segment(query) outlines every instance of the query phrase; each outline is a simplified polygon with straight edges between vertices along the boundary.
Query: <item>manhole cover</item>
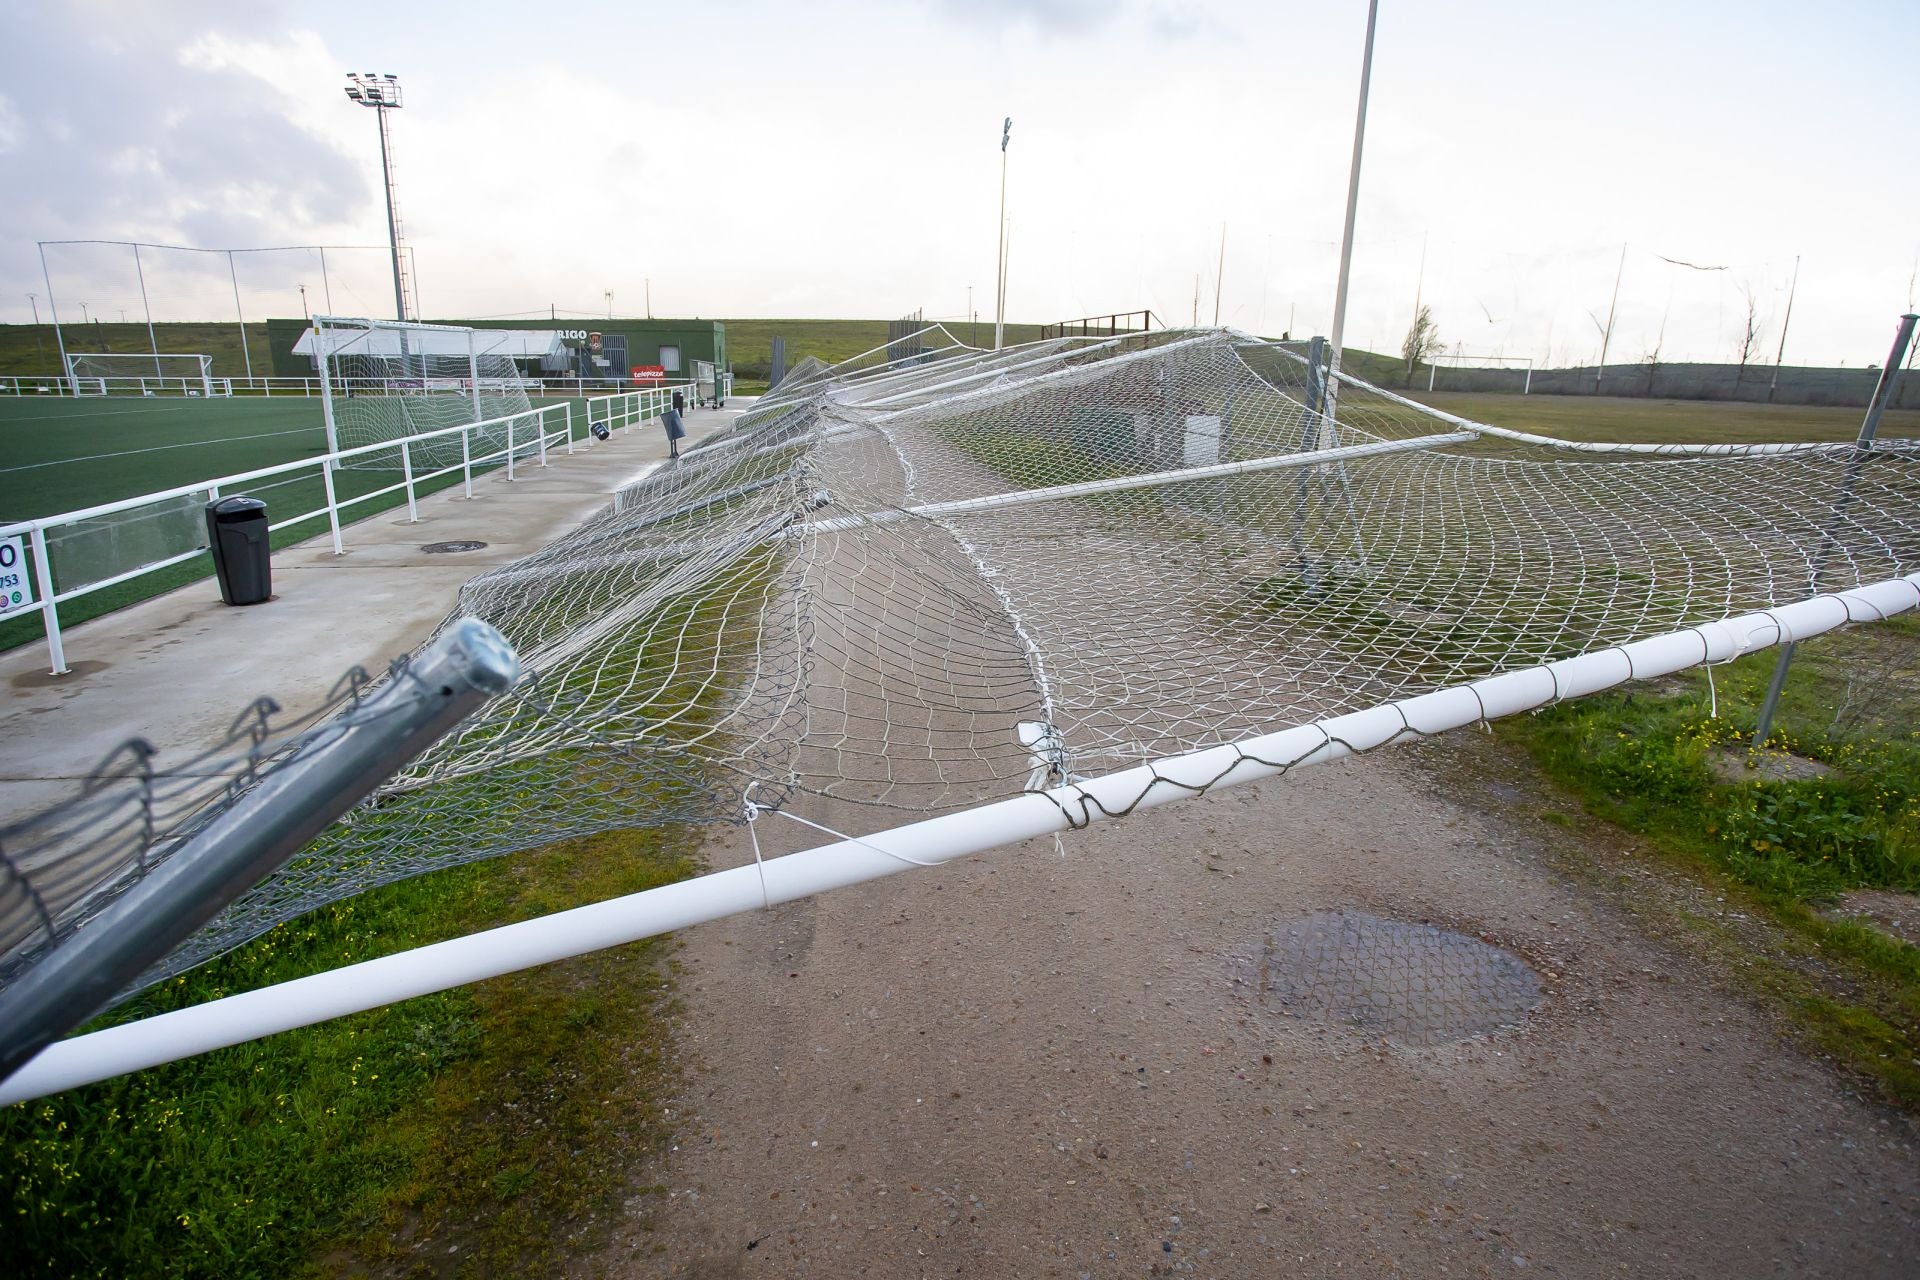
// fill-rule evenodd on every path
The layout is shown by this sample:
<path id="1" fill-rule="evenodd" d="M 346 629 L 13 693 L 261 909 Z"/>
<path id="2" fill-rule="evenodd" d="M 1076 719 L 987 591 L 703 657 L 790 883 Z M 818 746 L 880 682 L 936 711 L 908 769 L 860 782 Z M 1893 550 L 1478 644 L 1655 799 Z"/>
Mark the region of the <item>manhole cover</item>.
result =
<path id="1" fill-rule="evenodd" d="M 1511 953 L 1459 933 L 1347 911 L 1318 913 L 1279 924 L 1263 940 L 1256 960 L 1237 964 L 1235 977 L 1251 986 L 1262 1003 L 1281 1014 L 1410 1047 L 1438 1045 L 1520 1026 L 1544 998 L 1540 982 L 1528 965 Z"/>
<path id="2" fill-rule="evenodd" d="M 485 548 L 488 544 L 484 541 L 464 540 L 456 540 L 425 544 L 421 549 L 428 554 L 443 554 L 469 552 Z"/>

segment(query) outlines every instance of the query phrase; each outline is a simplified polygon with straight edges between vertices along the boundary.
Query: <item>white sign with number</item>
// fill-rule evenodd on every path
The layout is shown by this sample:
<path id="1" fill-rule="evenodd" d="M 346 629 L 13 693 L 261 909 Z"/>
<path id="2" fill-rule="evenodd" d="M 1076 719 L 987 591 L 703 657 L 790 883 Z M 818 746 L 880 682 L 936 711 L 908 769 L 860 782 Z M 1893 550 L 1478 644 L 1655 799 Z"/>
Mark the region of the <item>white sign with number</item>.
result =
<path id="1" fill-rule="evenodd" d="M 0 615 L 31 606 L 35 603 L 31 584 L 26 567 L 26 552 L 23 538 L 17 535 L 10 538 L 0 539 Z"/>

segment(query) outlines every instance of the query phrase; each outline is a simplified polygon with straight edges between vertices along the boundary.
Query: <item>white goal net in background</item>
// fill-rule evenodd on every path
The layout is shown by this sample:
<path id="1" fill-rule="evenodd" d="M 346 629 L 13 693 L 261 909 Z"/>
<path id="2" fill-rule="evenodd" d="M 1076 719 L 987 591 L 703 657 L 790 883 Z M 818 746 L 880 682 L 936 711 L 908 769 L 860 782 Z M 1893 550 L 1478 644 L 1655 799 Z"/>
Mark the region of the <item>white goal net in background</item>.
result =
<path id="1" fill-rule="evenodd" d="M 212 377 L 212 357 L 197 353 L 69 353 L 66 357 L 66 372 L 73 395 L 181 395 L 207 397 L 231 394 L 229 381 Z"/>
<path id="2" fill-rule="evenodd" d="M 295 353 L 312 359 L 323 384 L 330 448 L 337 450 L 397 441 L 450 427 L 495 420 L 531 411 L 527 376 L 516 362 L 510 332 L 354 318 L 315 316 L 312 327 L 295 346 Z M 462 442 L 457 436 L 417 444 L 410 452 L 415 466 L 450 467 L 462 461 Z M 467 446 L 473 459 L 508 448 L 509 426 L 502 424 L 472 434 Z M 397 455 L 382 451 L 344 464 L 390 470 L 400 466 Z M 533 429 L 522 423 L 515 441 L 532 439 Z"/>

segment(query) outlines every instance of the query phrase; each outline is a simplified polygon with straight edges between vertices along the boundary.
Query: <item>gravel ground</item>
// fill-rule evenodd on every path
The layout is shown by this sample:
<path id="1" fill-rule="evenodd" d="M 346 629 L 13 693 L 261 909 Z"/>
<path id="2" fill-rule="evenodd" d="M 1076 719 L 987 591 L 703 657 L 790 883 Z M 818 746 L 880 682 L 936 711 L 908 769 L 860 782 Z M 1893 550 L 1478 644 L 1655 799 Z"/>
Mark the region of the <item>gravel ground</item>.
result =
<path id="1" fill-rule="evenodd" d="M 1920 1239 L 1920 1145 L 1913 1126 L 1789 1046 L 1723 970 L 1647 933 L 1611 896 L 1553 868 L 1571 858 L 1627 865 L 1617 833 L 1562 831 L 1532 817 L 1543 802 L 1500 768 L 1478 771 L 1459 762 L 1497 746 L 1459 737 L 1153 810 L 1065 841 L 1040 841 L 700 928 L 684 934 L 683 1093 L 668 1102 L 677 1142 L 661 1167 L 645 1169 L 605 1251 L 578 1264 L 582 1276 L 1249 1276 L 1400 1272 L 1419 1275 L 1909 1276 Z M 1318 912 L 1436 926 L 1502 947 L 1530 965 L 1544 998 L 1518 1029 L 1416 1048 L 1302 1015 L 1247 977 L 1272 937 Z M 771 818 L 759 824 L 770 853 L 818 842 Z M 1632 893 L 1698 893 L 1643 870 L 1618 879 Z M 708 848 L 715 867 L 750 858 L 743 836 Z M 824 821 L 873 821 L 815 809 Z"/>

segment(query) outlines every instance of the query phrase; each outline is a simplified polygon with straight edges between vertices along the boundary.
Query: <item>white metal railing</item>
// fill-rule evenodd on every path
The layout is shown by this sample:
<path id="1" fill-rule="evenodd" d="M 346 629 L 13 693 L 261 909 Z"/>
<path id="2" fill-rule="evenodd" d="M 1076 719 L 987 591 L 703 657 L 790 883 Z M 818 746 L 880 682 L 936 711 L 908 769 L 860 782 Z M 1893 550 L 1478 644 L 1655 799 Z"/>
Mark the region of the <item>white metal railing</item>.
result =
<path id="1" fill-rule="evenodd" d="M 67 672 L 58 607 L 62 603 L 190 560 L 206 552 L 204 545 L 159 558 L 61 591 L 52 573 L 48 531 L 203 494 L 211 502 L 227 490 L 261 480 L 290 478 L 318 471 L 326 501 L 318 508 L 271 522 L 270 532 L 323 517 L 327 518 L 335 555 L 344 553 L 342 512 L 398 492 L 405 492 L 409 521 L 418 521 L 417 496 L 422 484 L 457 472 L 462 473 L 466 497 L 471 499 L 474 471 L 503 463 L 509 481 L 513 480 L 519 458 L 536 458 L 545 467 L 549 445 L 563 444 L 569 454 L 574 451 L 573 405 L 563 403 L 478 422 L 435 430 L 397 440 L 355 447 L 297 461 L 202 481 L 52 516 L 0 524 L 0 549 L 25 536 L 32 569 L 32 599 L 0 612 L 0 621 L 37 613 L 42 619 L 53 674 Z M 399 452 L 401 480 L 342 500 L 334 484 L 335 469 L 344 461 Z M 457 464 L 416 472 L 413 465 L 413 450 L 421 444 L 459 438 L 462 460 Z M 475 432 L 504 436 L 502 447 L 476 454 L 472 446 Z M 639 399 L 660 393 L 640 392 L 605 399 Z"/>
<path id="2" fill-rule="evenodd" d="M 32 567 L 33 600 L 8 609 L 0 600 L 0 621 L 38 612 L 43 621 L 54 675 L 66 672 L 58 604 L 190 560 L 207 549 L 199 546 L 61 591 L 53 579 L 47 531 L 204 493 L 209 503 L 234 486 L 316 470 L 323 483 L 325 503 L 316 509 L 270 523 L 270 532 L 324 516 L 328 519 L 335 555 L 344 553 L 341 512 L 397 492 L 405 492 L 409 521 L 417 521 L 417 492 L 423 483 L 461 471 L 467 499 L 472 497 L 473 471 L 502 463 L 511 482 L 519 457 L 535 455 L 544 467 L 549 443 L 562 442 L 570 454 L 575 444 L 573 405 L 564 402 L 493 419 L 425 432 L 399 440 L 354 447 L 315 457 L 185 485 L 57 515 L 0 525 L 0 548 L 25 535 Z M 670 408 L 674 393 L 692 395 L 693 383 L 672 383 L 594 396 L 587 399 L 583 439 L 599 424 L 625 432 Z M 400 481 L 353 497 L 339 499 L 333 477 L 340 461 L 396 451 L 400 453 Z M 457 436 L 461 439 L 461 463 L 415 473 L 413 459 L 416 445 Z M 506 442 L 502 448 L 475 456 L 472 450 L 472 432 L 502 432 Z"/>
<path id="3" fill-rule="evenodd" d="M 76 380 L 82 397 L 105 395 L 203 395 L 204 391 L 199 378 L 112 377 L 68 379 L 59 375 L 0 375 L 0 395 L 72 397 Z M 482 390 L 518 387 L 535 396 L 590 398 L 631 394 L 635 384 L 625 379 L 530 378 L 516 379 L 482 379 Z M 212 382 L 214 396 L 319 397 L 322 389 L 318 377 L 215 377 Z M 331 384 L 349 394 L 466 394 L 470 389 L 465 379 L 404 380 L 331 377 Z M 679 390 L 691 397 L 697 393 L 696 383 L 689 381 L 645 385 L 641 391 Z M 731 395 L 732 374 L 720 375 L 718 399 Z"/>

